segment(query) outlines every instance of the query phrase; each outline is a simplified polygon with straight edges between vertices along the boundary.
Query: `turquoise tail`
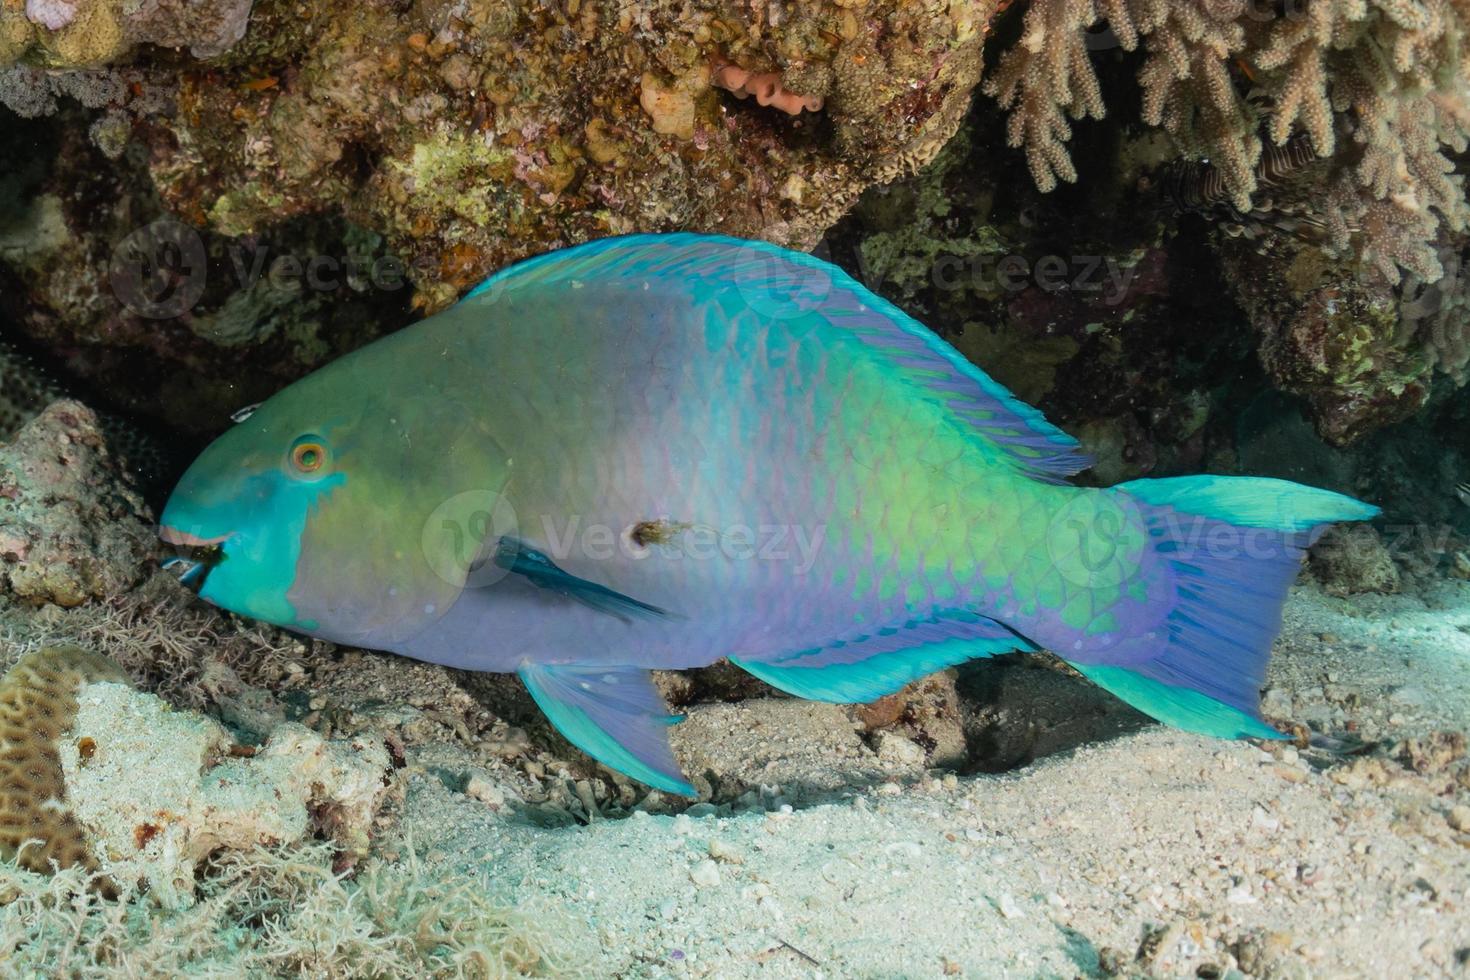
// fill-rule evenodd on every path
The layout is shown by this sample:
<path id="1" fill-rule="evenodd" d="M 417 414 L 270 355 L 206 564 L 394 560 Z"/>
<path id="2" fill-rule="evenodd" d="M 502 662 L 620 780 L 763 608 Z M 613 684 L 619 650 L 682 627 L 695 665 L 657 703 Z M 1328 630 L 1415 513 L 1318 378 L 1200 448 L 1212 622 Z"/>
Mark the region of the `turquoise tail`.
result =
<path id="1" fill-rule="evenodd" d="M 1146 522 L 1154 551 L 1170 565 L 1176 581 L 1175 605 L 1165 621 L 1167 634 L 1162 646 L 1115 664 L 1072 664 L 1089 679 L 1151 717 L 1183 729 L 1219 737 L 1283 738 L 1259 716 L 1259 696 L 1273 643 L 1281 628 L 1282 608 L 1305 551 L 1328 524 L 1366 520 L 1378 515 L 1378 509 L 1343 495 L 1275 479 L 1207 476 L 1132 481 L 1112 489 L 1133 498 Z"/>

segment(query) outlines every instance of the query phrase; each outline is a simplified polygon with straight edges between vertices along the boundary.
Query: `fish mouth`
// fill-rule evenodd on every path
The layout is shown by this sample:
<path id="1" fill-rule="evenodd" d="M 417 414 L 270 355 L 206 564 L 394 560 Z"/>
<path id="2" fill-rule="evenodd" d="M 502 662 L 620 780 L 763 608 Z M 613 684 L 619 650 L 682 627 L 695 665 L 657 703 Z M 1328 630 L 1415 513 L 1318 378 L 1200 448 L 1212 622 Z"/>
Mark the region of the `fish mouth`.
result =
<path id="1" fill-rule="evenodd" d="M 224 558 L 223 544 L 234 536 L 234 532 L 212 537 L 204 537 L 164 525 L 159 528 L 159 538 L 176 549 L 176 554 L 162 562 L 162 568 L 174 574 L 185 587 L 197 593 L 202 586 L 210 570 L 220 563 Z"/>
<path id="2" fill-rule="evenodd" d="M 209 549 L 221 545 L 236 533 L 232 531 L 215 537 L 203 537 L 165 525 L 159 528 L 158 536 L 163 542 L 177 546 L 187 548 Z"/>

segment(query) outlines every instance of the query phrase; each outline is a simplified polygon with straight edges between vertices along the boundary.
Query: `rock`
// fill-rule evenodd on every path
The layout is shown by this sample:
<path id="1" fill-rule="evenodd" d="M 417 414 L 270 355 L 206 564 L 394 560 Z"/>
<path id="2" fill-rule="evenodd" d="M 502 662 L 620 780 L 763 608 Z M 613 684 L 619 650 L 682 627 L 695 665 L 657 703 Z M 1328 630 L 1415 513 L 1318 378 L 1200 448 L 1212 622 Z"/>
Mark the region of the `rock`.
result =
<path id="1" fill-rule="evenodd" d="M 956 688 L 957 671 L 951 669 L 934 673 L 911 683 L 898 692 L 871 703 L 852 706 L 854 719 L 867 731 L 879 733 L 874 743 L 880 757 L 887 761 L 907 765 L 928 765 L 944 768 L 963 768 L 967 759 L 967 747 L 960 712 L 960 698 Z"/>
<path id="2" fill-rule="evenodd" d="M 259 751 L 243 752 L 217 722 L 195 712 L 173 710 L 157 697 L 115 682 L 95 682 L 79 689 L 76 716 L 59 747 L 66 797 L 100 870 L 120 884 L 144 883 L 164 906 L 174 907 L 191 904 L 196 864 L 218 850 L 296 843 L 318 833 L 337 841 L 348 864 L 366 852 L 371 824 L 386 791 L 391 764 L 384 744 L 367 739 L 329 740 L 291 722 L 277 727 Z"/>
<path id="3" fill-rule="evenodd" d="M 695 865 L 690 874 L 691 881 L 699 888 L 711 888 L 719 885 L 721 878 L 718 867 L 714 860 L 706 859 Z"/>
<path id="4" fill-rule="evenodd" d="M 905 767 L 914 767 L 923 765 L 925 754 L 923 748 L 907 738 L 892 732 L 881 732 L 875 744 L 879 760 L 890 764 Z"/>
<path id="5" fill-rule="evenodd" d="M 1269 248 L 1243 237 L 1229 240 L 1220 249 L 1226 275 L 1259 338 L 1259 358 L 1276 387 L 1304 397 L 1318 434 L 1335 446 L 1346 446 L 1370 433 L 1411 416 L 1428 402 L 1432 388 L 1439 383 L 1452 389 L 1465 383 L 1465 329 L 1466 279 L 1459 271 L 1461 253 L 1467 248 L 1463 234 L 1437 245 L 1447 276 L 1429 288 L 1413 279 L 1397 286 L 1379 274 L 1355 273 L 1353 261 L 1335 262 L 1321 255 L 1317 246 L 1287 235 L 1271 235 Z"/>
<path id="6" fill-rule="evenodd" d="M 1310 569 L 1329 594 L 1343 597 L 1366 593 L 1398 593 L 1401 588 L 1400 572 L 1377 530 L 1368 524 L 1331 527 L 1309 552 Z"/>
<path id="7" fill-rule="evenodd" d="M 9 445 L 0 444 L 0 588 L 28 603 L 73 607 L 89 600 L 119 595 L 141 581 L 156 547 L 148 509 L 116 467 L 92 410 L 72 401 L 58 401 L 25 425 Z"/>
<path id="8" fill-rule="evenodd" d="M 867 186 L 911 172 L 934 155 L 962 121 L 980 74 L 982 45 L 998 1 L 918 6 L 891 0 L 822 0 L 787 18 L 741 4 L 695 5 L 659 0 L 623 7 L 584 3 L 576 13 L 540 4 L 428 1 L 400 7 L 333 1 L 300 8 L 258 7 L 247 39 L 202 73 L 173 59 L 140 57 L 145 83 L 187 111 L 154 111 L 138 134 L 149 141 L 149 170 L 169 210 L 229 236 L 255 235 L 291 218 L 335 209 L 384 234 L 410 265 L 425 303 L 440 307 L 506 262 L 573 241 L 700 222 L 708 230 L 810 246 Z M 821 125 L 710 84 L 716 67 L 777 79 L 821 108 Z M 208 0 L 190 32 L 175 32 L 165 43 L 226 46 L 229 32 L 210 28 L 213 13 L 240 6 L 240 0 Z M 129 30 L 121 36 L 83 60 L 95 64 L 126 48 Z M 117 14 L 116 0 L 74 0 L 79 7 Z M 182 2 L 144 4 L 163 20 Z"/>

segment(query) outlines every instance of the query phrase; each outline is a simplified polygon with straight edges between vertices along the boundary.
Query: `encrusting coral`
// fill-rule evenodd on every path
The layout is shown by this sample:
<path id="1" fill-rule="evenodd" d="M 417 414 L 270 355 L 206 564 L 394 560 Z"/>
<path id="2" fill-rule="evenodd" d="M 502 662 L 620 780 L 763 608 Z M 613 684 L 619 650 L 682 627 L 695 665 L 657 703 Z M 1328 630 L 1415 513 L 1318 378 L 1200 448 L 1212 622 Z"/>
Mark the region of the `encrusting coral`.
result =
<path id="1" fill-rule="evenodd" d="M 1250 211 L 1264 146 L 1284 146 L 1298 131 L 1308 135 L 1315 153 L 1333 164 L 1327 186 L 1318 188 L 1319 210 L 1336 254 L 1360 253 L 1364 265 L 1396 283 L 1403 269 L 1430 283 L 1444 274 L 1433 242 L 1442 233 L 1460 231 L 1470 212 L 1450 156 L 1464 152 L 1470 131 L 1470 62 L 1462 51 L 1470 31 L 1470 8 L 1453 0 L 1314 0 L 1308 3 L 1266 4 L 1228 0 L 1031 0 L 1020 41 L 1004 54 L 985 89 L 1011 110 L 1010 142 L 1025 148 L 1033 175 L 1043 189 L 1077 177 L 1064 143 L 1072 136 L 1068 118 L 1101 117 L 1105 111 L 1090 51 L 1114 38 L 1123 49 L 1145 51 L 1138 77 L 1144 123 L 1168 130 L 1188 158 L 1207 158 L 1219 170 L 1235 208 Z M 1104 21 L 1110 35 L 1095 29 Z"/>

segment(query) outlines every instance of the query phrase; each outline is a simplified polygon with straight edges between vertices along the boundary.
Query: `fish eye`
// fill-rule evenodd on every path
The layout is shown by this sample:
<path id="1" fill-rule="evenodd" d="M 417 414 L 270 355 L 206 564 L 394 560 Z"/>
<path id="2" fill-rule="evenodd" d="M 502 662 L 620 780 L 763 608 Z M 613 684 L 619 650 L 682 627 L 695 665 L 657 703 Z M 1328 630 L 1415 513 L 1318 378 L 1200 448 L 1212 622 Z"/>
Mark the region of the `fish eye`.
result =
<path id="1" fill-rule="evenodd" d="M 293 443 L 289 456 L 290 469 L 300 477 L 313 477 L 321 475 L 329 463 L 329 451 L 318 436 L 303 436 Z"/>

